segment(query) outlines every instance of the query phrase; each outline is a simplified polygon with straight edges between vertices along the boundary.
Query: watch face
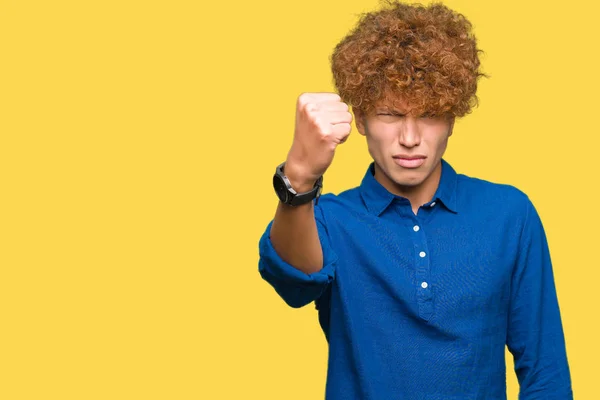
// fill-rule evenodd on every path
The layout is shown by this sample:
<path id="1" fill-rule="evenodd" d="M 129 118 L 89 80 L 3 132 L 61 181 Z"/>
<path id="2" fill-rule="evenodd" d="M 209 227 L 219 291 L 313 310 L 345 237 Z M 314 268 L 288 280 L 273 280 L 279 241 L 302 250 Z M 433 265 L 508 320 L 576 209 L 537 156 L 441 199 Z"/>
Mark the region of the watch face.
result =
<path id="1" fill-rule="evenodd" d="M 277 175 L 276 174 L 273 178 L 273 185 L 277 195 L 281 201 L 285 203 L 288 199 L 288 194 L 289 194 L 286 186 L 283 180 Z"/>

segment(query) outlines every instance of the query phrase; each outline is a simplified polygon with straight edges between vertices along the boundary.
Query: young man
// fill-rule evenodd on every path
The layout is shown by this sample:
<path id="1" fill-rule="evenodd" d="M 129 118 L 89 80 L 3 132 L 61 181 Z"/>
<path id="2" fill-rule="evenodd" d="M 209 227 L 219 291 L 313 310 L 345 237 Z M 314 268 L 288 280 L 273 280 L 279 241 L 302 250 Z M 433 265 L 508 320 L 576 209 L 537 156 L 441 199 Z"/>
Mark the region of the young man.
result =
<path id="1" fill-rule="evenodd" d="M 259 242 L 259 273 L 291 307 L 302 307 L 314 301 L 329 347 L 326 399 L 379 400 L 405 399 L 474 400 L 506 399 L 505 345 L 514 357 L 515 370 L 520 386 L 520 399 L 572 399 L 572 390 L 560 312 L 546 237 L 538 213 L 526 195 L 516 188 L 458 174 L 443 157 L 456 118 L 468 114 L 475 105 L 479 63 L 478 51 L 469 21 L 441 4 L 425 6 L 390 3 L 389 7 L 364 15 L 355 29 L 335 47 L 331 62 L 338 93 L 303 93 L 297 100 L 295 139 L 284 163 L 278 167 L 273 182 L 280 200 L 274 217 Z M 360 185 L 339 194 L 320 194 L 323 175 L 331 163 L 337 146 L 348 138 L 353 118 L 348 106 L 353 108 L 356 126 L 366 139 L 372 160 Z"/>

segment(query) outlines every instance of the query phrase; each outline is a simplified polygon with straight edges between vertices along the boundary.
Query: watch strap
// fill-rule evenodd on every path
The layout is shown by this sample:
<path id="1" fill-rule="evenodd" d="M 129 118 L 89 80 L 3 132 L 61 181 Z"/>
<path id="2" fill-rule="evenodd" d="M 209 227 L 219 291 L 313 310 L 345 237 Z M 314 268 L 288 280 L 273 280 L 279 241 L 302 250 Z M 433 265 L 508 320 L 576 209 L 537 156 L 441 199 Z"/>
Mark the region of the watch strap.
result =
<path id="1" fill-rule="evenodd" d="M 314 199 L 316 199 L 315 204 L 318 204 L 318 200 L 320 196 L 322 188 L 323 176 L 319 177 L 311 190 L 303 193 L 298 193 L 291 187 L 291 183 L 284 172 L 285 161 L 278 166 L 276 170 L 279 175 L 284 179 L 292 190 L 287 192 L 291 193 L 290 200 L 286 202 L 288 204 L 292 206 L 296 206 L 304 204 L 309 202 Z"/>
<path id="2" fill-rule="evenodd" d="M 289 205 L 295 206 L 307 203 L 312 200 L 316 198 L 316 205 L 318 201 L 322 187 L 322 176 L 316 182 L 312 190 L 308 191 L 309 192 L 300 193 L 294 196 L 291 201 Z"/>

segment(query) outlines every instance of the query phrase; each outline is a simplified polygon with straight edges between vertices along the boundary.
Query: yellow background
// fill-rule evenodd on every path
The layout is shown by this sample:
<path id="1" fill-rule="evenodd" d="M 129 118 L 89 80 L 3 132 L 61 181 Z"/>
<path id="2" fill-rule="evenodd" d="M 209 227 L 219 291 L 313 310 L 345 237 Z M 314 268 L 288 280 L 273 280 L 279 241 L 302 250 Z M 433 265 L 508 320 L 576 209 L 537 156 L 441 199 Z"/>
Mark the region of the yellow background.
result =
<path id="1" fill-rule="evenodd" d="M 359 13 L 378 7 L 374 0 L 234 1 L 0 1 L 0 399 L 323 399 L 328 351 L 313 304 L 301 309 L 289 309 L 257 272 L 258 240 L 278 204 L 270 181 L 276 165 L 285 159 L 292 138 L 296 97 L 304 91 L 333 91 L 328 57 L 334 45 L 354 26 Z M 599 128 L 597 43 L 599 6 L 593 1 L 453 1 L 444 2 L 470 19 L 482 50 L 483 71 L 492 76 L 479 84 L 480 107 L 456 124 L 446 157 L 459 172 L 519 187 L 531 197 L 544 220 L 551 249 L 575 394 L 578 399 L 600 399 L 596 372 L 600 353 L 597 340 L 600 213 L 597 206 Z M 347 143 L 340 147 L 325 177 L 325 192 L 337 192 L 358 185 L 370 160 L 363 137 L 354 129 Z M 507 352 L 508 396 L 515 400 L 518 389 L 511 358 Z"/>

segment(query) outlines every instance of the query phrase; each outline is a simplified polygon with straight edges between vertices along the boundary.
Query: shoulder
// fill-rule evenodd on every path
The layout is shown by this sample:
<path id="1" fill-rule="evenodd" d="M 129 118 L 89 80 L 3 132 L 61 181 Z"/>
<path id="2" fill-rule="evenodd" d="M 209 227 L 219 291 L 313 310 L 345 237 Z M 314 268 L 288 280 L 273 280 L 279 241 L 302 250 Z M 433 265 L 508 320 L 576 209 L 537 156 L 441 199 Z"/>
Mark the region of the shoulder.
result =
<path id="1" fill-rule="evenodd" d="M 457 201 L 463 206 L 469 208 L 475 208 L 499 214 L 509 218 L 524 220 L 534 209 L 531 199 L 522 189 L 511 184 L 495 182 L 462 174 L 457 174 Z"/>
<path id="2" fill-rule="evenodd" d="M 326 193 L 321 195 L 317 205 L 315 208 L 320 216 L 326 218 L 328 216 L 333 217 L 340 216 L 349 212 L 364 210 L 364 204 L 360 192 L 359 187 L 357 186 L 338 193 Z"/>

